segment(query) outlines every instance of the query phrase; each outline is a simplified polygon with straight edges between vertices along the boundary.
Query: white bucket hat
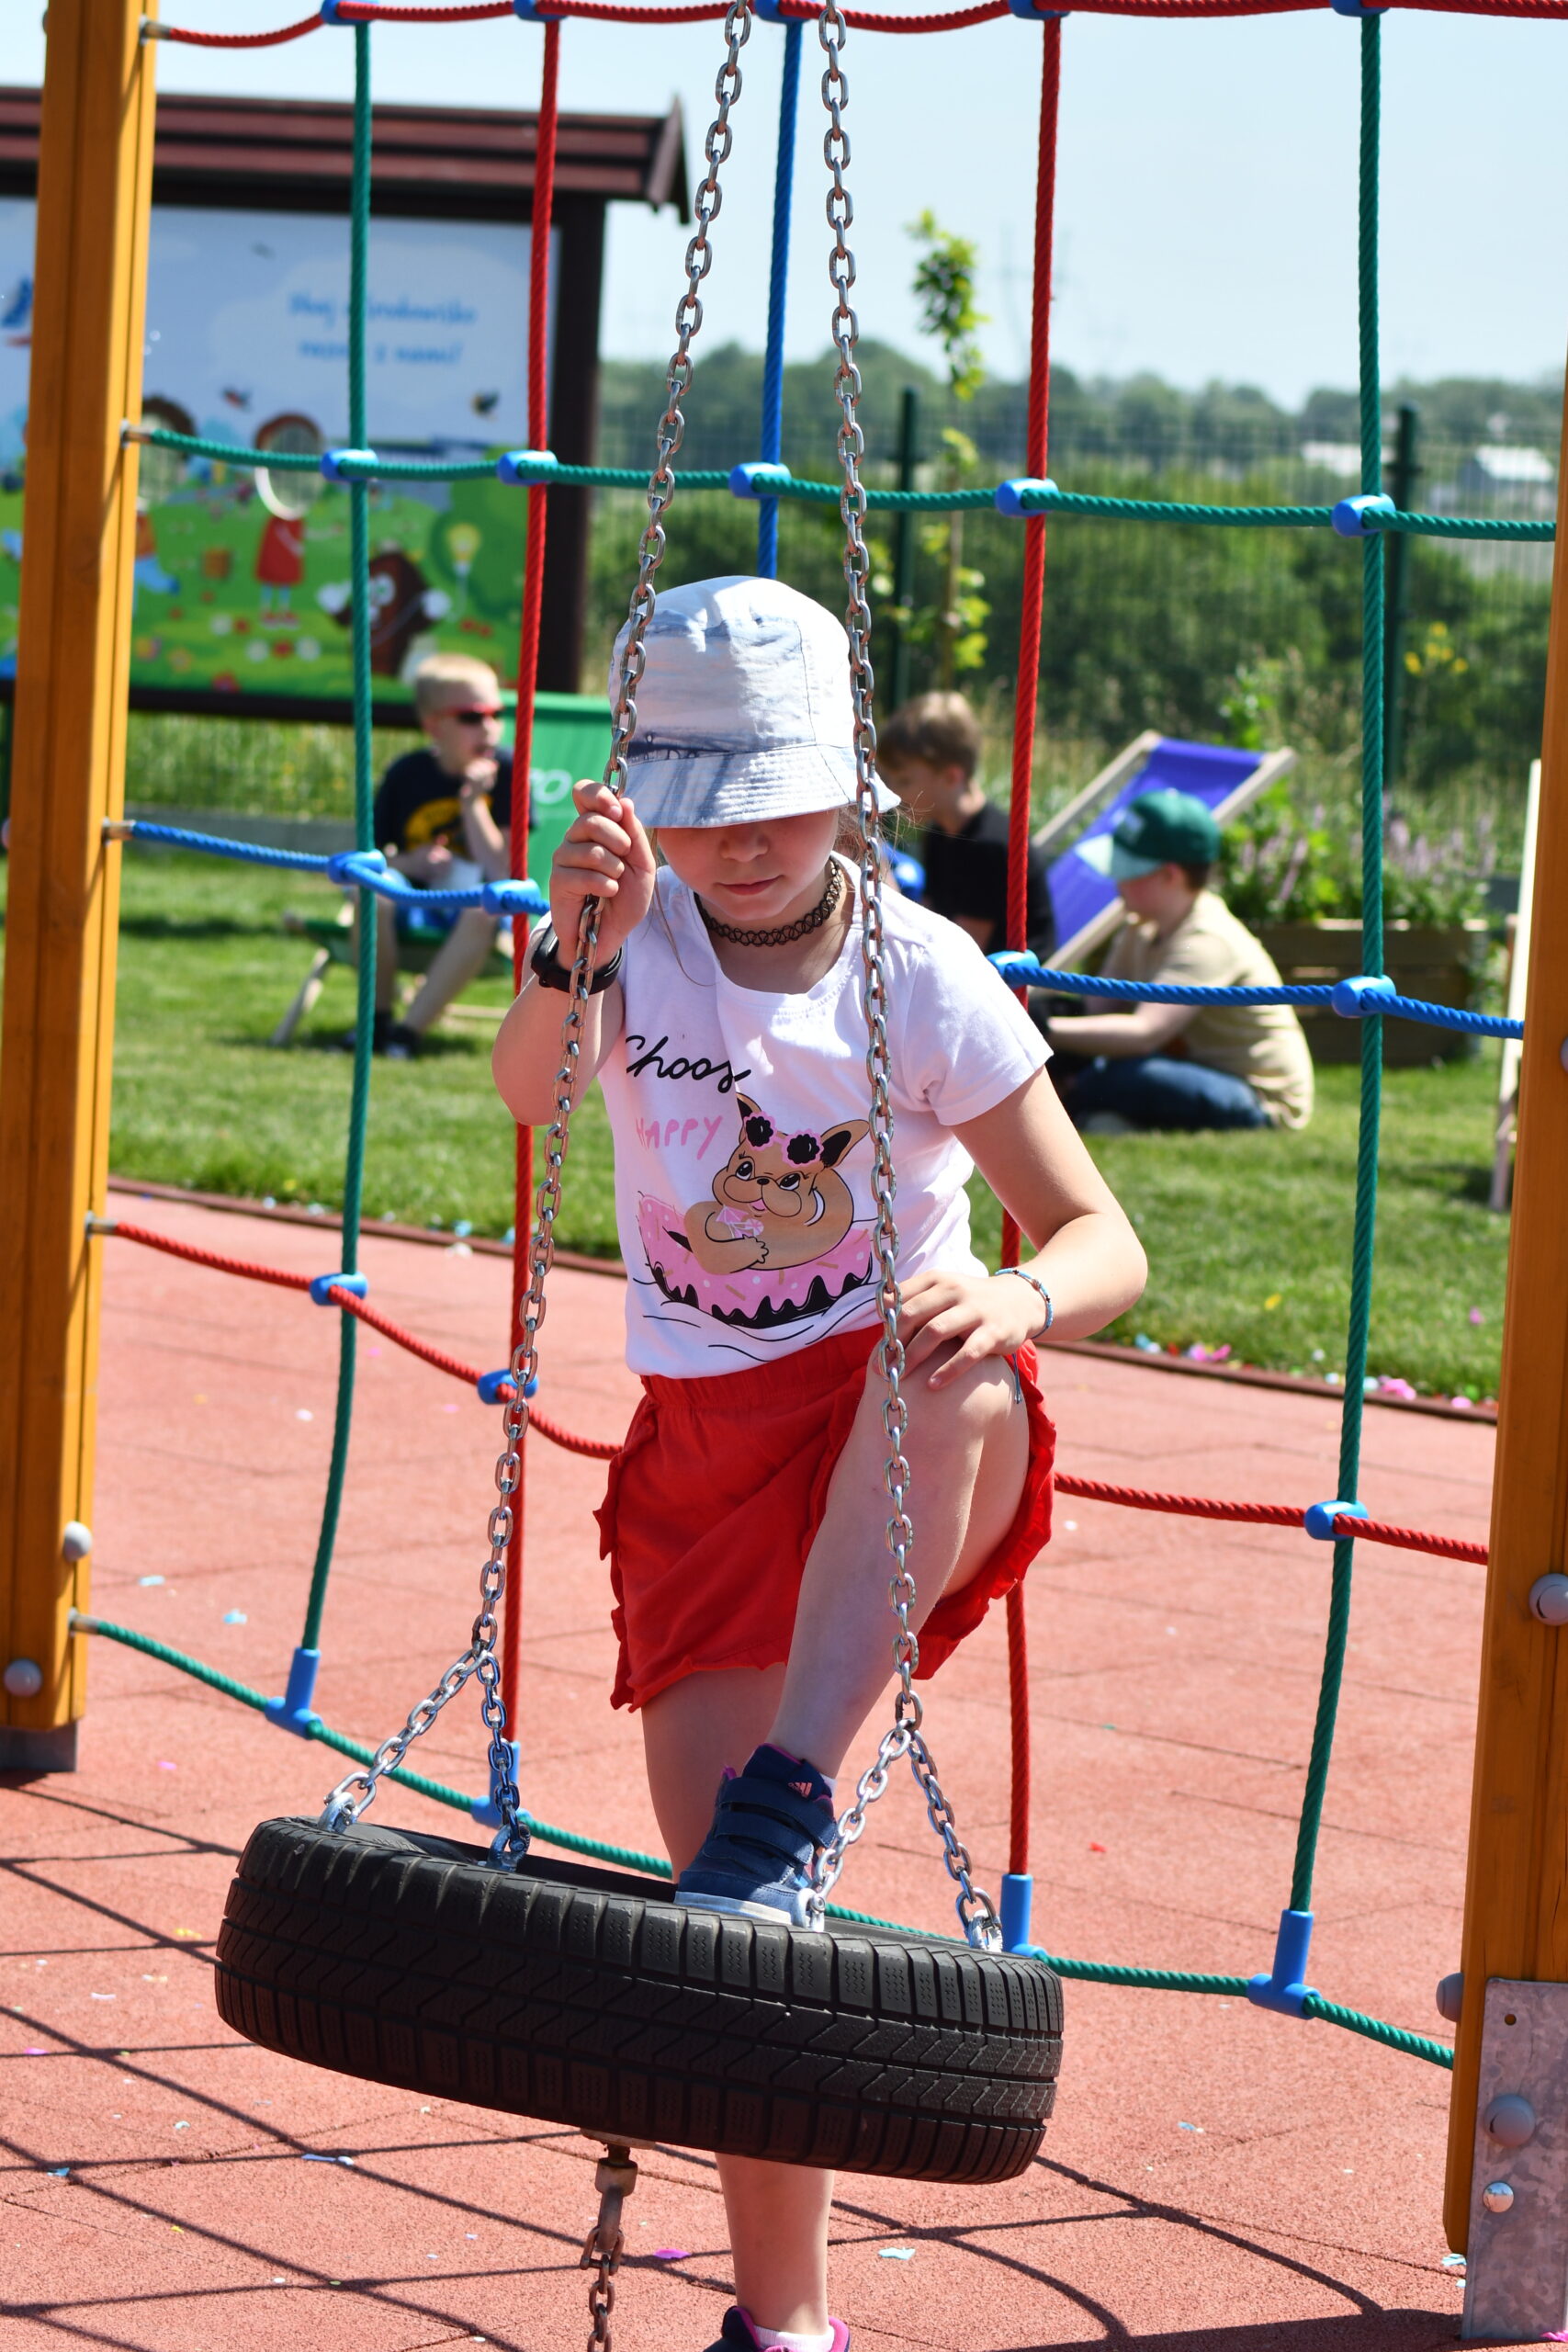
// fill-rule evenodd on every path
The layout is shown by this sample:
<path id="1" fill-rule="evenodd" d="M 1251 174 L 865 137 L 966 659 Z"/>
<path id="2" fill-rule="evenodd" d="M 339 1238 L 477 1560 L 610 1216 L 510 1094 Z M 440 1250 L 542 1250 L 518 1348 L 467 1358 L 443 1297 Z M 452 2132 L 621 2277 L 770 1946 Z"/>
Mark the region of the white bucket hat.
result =
<path id="1" fill-rule="evenodd" d="M 676 587 L 659 595 L 647 630 L 645 673 L 635 695 L 638 724 L 627 752 L 627 790 L 645 826 L 700 827 L 747 822 L 855 805 L 854 725 L 846 632 L 840 621 L 817 603 L 776 580 L 734 575 Z M 622 628 L 612 656 L 608 688 L 614 703 L 627 630 Z M 894 808 L 897 798 L 878 782 L 877 807 Z"/>

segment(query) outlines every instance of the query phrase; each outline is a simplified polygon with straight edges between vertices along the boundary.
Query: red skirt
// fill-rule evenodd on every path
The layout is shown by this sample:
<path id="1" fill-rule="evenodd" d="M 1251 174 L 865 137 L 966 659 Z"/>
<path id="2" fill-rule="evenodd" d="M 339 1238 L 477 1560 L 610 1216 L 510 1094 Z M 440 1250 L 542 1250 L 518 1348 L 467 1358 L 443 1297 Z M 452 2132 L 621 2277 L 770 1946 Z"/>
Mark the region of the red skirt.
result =
<path id="1" fill-rule="evenodd" d="M 830 1479 L 863 1394 L 865 1365 L 879 1333 L 861 1328 L 741 1372 L 695 1379 L 648 1376 L 624 1445 L 611 1464 L 605 1499 L 597 1513 L 603 1555 L 610 1559 L 619 1659 L 612 1703 L 637 1708 L 693 1672 L 781 1665 L 787 1658 L 805 1562 L 824 1512 Z M 1014 1521 L 990 1557 L 962 1589 L 940 1600 L 919 1633 L 919 1679 L 928 1678 L 985 1616 L 991 1601 L 1018 1583 L 1049 1537 L 1055 1437 L 1038 1382 L 1035 1351 L 1025 1344 L 1017 1360 L 1031 1435 L 1029 1465 Z"/>

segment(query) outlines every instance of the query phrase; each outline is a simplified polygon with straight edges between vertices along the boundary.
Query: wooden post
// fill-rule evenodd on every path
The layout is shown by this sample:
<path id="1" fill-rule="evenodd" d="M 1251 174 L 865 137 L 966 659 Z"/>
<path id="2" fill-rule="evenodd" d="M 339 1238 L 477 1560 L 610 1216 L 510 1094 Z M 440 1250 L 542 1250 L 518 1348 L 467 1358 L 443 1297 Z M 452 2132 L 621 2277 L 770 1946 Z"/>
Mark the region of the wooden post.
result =
<path id="1" fill-rule="evenodd" d="M 1534 891 L 1520 1085 L 1518 1133 L 1461 1963 L 1463 1992 L 1451 2098 L 1446 2218 L 1450 2245 L 1466 2250 L 1486 1981 L 1496 1978 L 1568 1984 L 1568 1628 L 1540 1623 L 1529 1606 L 1531 1589 L 1542 1574 L 1568 1570 L 1568 1076 L 1562 1056 L 1568 1027 L 1568 469 L 1561 473 Z"/>
<path id="2" fill-rule="evenodd" d="M 0 1766 L 70 1770 L 84 1702 L 84 1642 L 69 1634 L 70 1608 L 85 1604 L 86 1561 L 66 1559 L 66 1526 L 91 1519 L 101 1243 L 88 1242 L 87 1214 L 102 1205 L 107 1174 L 119 854 L 102 842 L 103 822 L 121 810 L 136 514 L 136 452 L 120 448 L 121 421 L 140 413 L 153 118 L 152 50 L 140 38 L 146 0 L 51 0 L 42 107 L 19 640 L 10 822 L 10 879 L 0 1074 Z"/>

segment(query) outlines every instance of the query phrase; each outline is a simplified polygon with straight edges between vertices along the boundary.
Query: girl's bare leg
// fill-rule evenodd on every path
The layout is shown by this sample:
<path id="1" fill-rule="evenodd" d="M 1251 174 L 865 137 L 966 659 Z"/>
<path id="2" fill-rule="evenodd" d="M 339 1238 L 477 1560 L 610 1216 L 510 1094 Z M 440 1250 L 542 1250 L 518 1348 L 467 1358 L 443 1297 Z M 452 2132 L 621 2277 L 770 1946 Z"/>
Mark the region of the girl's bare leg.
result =
<path id="1" fill-rule="evenodd" d="M 660 1694 L 641 1712 L 650 1788 L 662 1835 L 676 1872 L 695 1854 L 711 1823 L 715 1793 L 727 1763 L 738 1769 L 769 1733 L 785 1673 L 783 1666 L 761 1670 L 739 1669 L 694 1674 Z M 760 2324 L 774 2329 L 822 2334 L 828 2328 L 827 2254 L 832 2173 L 723 2155 L 717 2160 L 732 2252 L 737 2299 Z"/>
<path id="2" fill-rule="evenodd" d="M 853 1737 L 890 1678 L 892 1632 L 884 1468 L 890 1447 L 882 1423 L 883 1386 L 874 1356 L 857 1414 L 830 1483 L 826 1510 L 806 1564 L 783 1690 L 768 1738 L 831 1778 L 838 1774 Z M 912 1619 L 918 1629 L 944 1592 L 958 1589 L 975 1575 L 1004 1539 L 1019 1507 L 1029 1462 L 1029 1420 L 1006 1359 L 986 1358 L 942 1390 L 930 1390 L 926 1377 L 949 1350 L 928 1358 L 904 1384 L 908 1419 L 902 1448 L 912 1473 L 907 1505 L 917 1534 L 908 1563 L 918 1589 Z"/>
<path id="3" fill-rule="evenodd" d="M 704 1842 L 724 1768 L 740 1767 L 756 1746 L 769 1738 L 832 1776 L 891 1675 L 881 1385 L 874 1368 L 831 1484 L 825 1516 L 807 1559 L 788 1666 L 693 1674 L 649 1702 L 641 1714 L 651 1794 L 672 1865 L 678 1874 Z M 922 1623 L 942 1593 L 967 1581 L 998 1545 L 1016 1514 L 1029 1460 L 1027 1417 L 1007 1363 L 989 1359 L 950 1388 L 930 1393 L 922 1377 L 910 1380 L 905 1451 L 912 1470 L 911 1514 L 919 1530 L 915 1623 Z M 727 2156 L 719 2158 L 739 2301 L 762 2326 L 819 2335 L 827 2330 L 827 2248 L 832 2174 Z"/>

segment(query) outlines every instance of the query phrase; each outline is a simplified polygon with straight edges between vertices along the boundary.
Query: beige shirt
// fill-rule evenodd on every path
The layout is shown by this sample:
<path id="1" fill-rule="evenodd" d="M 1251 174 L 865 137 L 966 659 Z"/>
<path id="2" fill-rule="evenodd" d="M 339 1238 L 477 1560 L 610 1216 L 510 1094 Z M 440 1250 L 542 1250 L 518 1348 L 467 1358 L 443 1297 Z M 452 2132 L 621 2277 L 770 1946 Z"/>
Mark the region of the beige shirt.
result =
<path id="1" fill-rule="evenodd" d="M 1252 1087 L 1271 1124 L 1299 1129 L 1310 1119 L 1314 1102 L 1314 1069 L 1304 1035 L 1294 1010 L 1288 1006 L 1202 1005 L 1195 1008 L 1181 1035 L 1192 1061 L 1243 1079 Z M 1164 941 L 1156 937 L 1153 924 L 1131 919 L 1114 937 L 1103 970 L 1106 978 L 1180 985 L 1263 987 L 1280 985 L 1280 972 L 1259 941 L 1230 911 L 1216 893 L 1200 891 L 1190 912 Z"/>

